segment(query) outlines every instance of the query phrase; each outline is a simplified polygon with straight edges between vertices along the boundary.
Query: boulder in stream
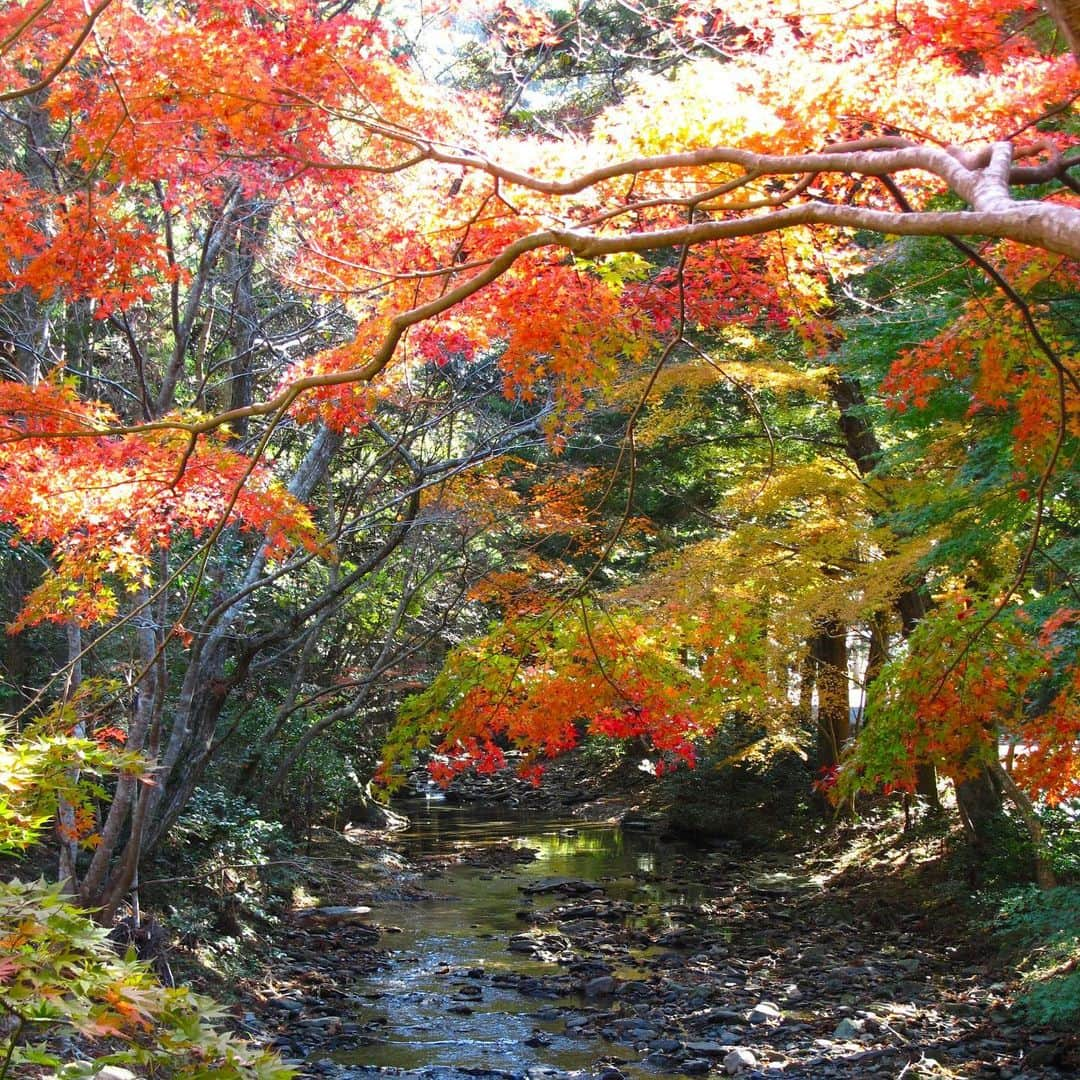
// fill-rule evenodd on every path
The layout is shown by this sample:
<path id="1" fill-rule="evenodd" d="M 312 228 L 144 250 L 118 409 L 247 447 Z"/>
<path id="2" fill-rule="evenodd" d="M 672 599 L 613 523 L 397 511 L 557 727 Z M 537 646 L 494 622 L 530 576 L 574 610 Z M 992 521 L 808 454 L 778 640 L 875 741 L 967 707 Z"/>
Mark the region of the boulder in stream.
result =
<path id="1" fill-rule="evenodd" d="M 589 998 L 611 997 L 615 992 L 619 982 L 611 975 L 601 975 L 587 980 L 583 987 L 584 997 Z"/>
<path id="2" fill-rule="evenodd" d="M 374 937 L 379 937 L 379 929 L 365 922 L 367 916 L 371 914 L 371 908 L 366 906 L 326 906 L 302 909 L 294 912 L 294 917 L 305 926 L 353 926 L 369 932 Z"/>
<path id="3" fill-rule="evenodd" d="M 521 887 L 521 891 L 528 895 L 551 893 L 557 893 L 568 896 L 578 896 L 599 894 L 604 891 L 602 886 L 596 883 L 577 879 L 562 877 L 548 877 Z"/>

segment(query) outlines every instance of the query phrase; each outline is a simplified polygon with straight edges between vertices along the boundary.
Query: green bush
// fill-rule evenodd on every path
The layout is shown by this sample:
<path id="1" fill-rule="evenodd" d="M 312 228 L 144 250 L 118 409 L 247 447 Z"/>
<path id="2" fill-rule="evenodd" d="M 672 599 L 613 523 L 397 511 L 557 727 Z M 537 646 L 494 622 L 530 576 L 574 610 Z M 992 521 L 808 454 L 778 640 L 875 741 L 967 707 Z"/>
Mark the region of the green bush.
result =
<path id="1" fill-rule="evenodd" d="M 12 1020 L 5 1046 L 0 1044 L 0 1076 L 47 1067 L 63 1080 L 90 1077 L 108 1063 L 139 1068 L 163 1078 L 219 1080 L 283 1080 L 295 1074 L 276 1057 L 214 1028 L 212 1022 L 222 1016 L 214 1002 L 185 988 L 167 988 L 131 956 L 117 957 L 104 929 L 60 895 L 59 887 L 41 881 L 0 884 L 0 925 L 10 928 L 3 941 L 5 955 L 0 961 L 0 1009 Z M 43 1036 L 58 1026 L 83 1036 L 89 1044 L 107 1045 L 107 1053 L 83 1061 L 65 1062 Z"/>
<path id="2" fill-rule="evenodd" d="M 177 857 L 188 867 L 201 870 L 236 862 L 251 863 L 265 862 L 293 851 L 293 846 L 282 823 L 263 820 L 259 810 L 245 799 L 219 788 L 197 789 L 171 832 L 167 845 L 171 853 L 170 863 L 175 866 Z"/>
<path id="3" fill-rule="evenodd" d="M 1053 870 L 1061 883 L 1080 883 L 1080 800 L 1072 800 L 1057 807 L 1040 810 L 1039 815 L 1043 825 L 1046 849 Z"/>
<path id="4" fill-rule="evenodd" d="M 1009 891 L 999 897 L 991 925 L 996 934 L 1020 957 L 1018 968 L 1023 976 L 1023 989 L 1016 1006 L 1033 1022 L 1072 1029 L 1080 1022 L 1080 887 L 1064 886 L 1044 891 L 1031 886 Z"/>
<path id="5" fill-rule="evenodd" d="M 294 882 L 295 869 L 291 863 L 296 847 L 281 823 L 263 820 L 259 810 L 243 798 L 220 788 L 201 788 L 195 792 L 150 868 L 149 880 L 184 878 L 204 888 L 197 902 L 186 892 L 180 902 L 170 893 L 165 925 L 180 935 L 184 944 L 202 943 L 214 953 L 224 955 L 235 951 L 235 938 L 247 934 L 239 915 L 271 923 L 276 917 L 275 897 L 287 896 Z M 159 903 L 163 897 L 152 894 Z"/>
<path id="6" fill-rule="evenodd" d="M 810 789 L 810 776 L 806 763 L 787 746 L 768 737 L 764 731 L 751 723 L 734 720 L 699 750 L 695 768 L 680 768 L 662 776 L 658 783 L 661 802 L 679 810 L 672 817 L 672 824 L 688 836 L 737 839 L 759 843 L 776 827 L 781 826 L 801 810 L 800 800 Z"/>
<path id="7" fill-rule="evenodd" d="M 1003 811 L 998 818 L 989 841 L 977 851 L 972 850 L 967 853 L 970 869 L 985 887 L 1004 887 L 1034 880 L 1035 851 L 1029 830 L 1020 819 Z M 1080 806 L 1075 801 L 1052 808 L 1041 806 L 1036 810 L 1043 829 L 1043 850 L 1052 871 L 1061 884 L 1080 882 L 1080 830 L 1077 826 Z"/>

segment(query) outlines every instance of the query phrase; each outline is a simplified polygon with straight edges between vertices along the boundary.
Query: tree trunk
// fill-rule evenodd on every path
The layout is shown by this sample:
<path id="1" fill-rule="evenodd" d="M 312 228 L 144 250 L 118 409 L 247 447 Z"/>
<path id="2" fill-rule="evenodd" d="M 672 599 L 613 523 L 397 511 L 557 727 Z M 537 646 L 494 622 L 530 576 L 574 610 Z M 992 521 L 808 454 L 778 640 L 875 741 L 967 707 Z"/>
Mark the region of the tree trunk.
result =
<path id="1" fill-rule="evenodd" d="M 811 656 L 814 662 L 818 702 L 817 724 L 818 740 L 818 762 L 820 767 L 827 768 L 839 763 L 841 753 L 851 734 L 848 666 L 847 627 L 831 618 L 822 625 L 821 631 L 811 641 Z"/>
<path id="2" fill-rule="evenodd" d="M 929 607 L 925 585 L 921 580 L 918 584 L 904 591 L 897 599 L 897 608 L 901 617 L 901 628 L 903 637 L 907 639 L 927 612 Z M 917 782 L 916 793 L 924 802 L 931 813 L 940 814 L 943 810 L 940 798 L 937 770 L 932 761 L 918 763 L 916 769 Z"/>
<path id="3" fill-rule="evenodd" d="M 254 357 L 260 335 L 259 315 L 254 278 L 257 255 L 264 245 L 271 215 L 272 204 L 246 200 L 239 205 L 236 216 L 236 237 L 226 252 L 226 264 L 234 292 L 229 337 L 232 355 L 228 408 L 232 411 L 243 409 L 252 403 L 254 384 Z M 248 419 L 240 416 L 231 426 L 234 438 L 241 442 L 247 435 Z"/>
<path id="4" fill-rule="evenodd" d="M 59 836 L 58 881 L 64 892 L 74 894 L 78 886 L 76 862 L 79 848 L 78 839 L 78 827 L 73 806 L 64 799 L 60 799 L 57 810 L 57 829 Z M 66 626 L 68 675 L 64 695 L 69 702 L 81 686 L 82 679 L 82 634 L 78 624 L 70 621 Z M 86 736 L 86 722 L 80 718 L 71 733 L 80 738 Z M 79 769 L 72 769 L 70 773 L 71 780 L 78 781 Z"/>
<path id="5" fill-rule="evenodd" d="M 160 653 L 161 629 L 153 609 L 146 607 L 149 593 L 141 589 L 134 599 L 143 609 L 134 620 L 138 644 L 137 662 L 141 667 L 136 685 L 136 697 L 128 732 L 127 749 L 145 752 L 148 758 L 156 760 L 157 741 L 164 701 L 164 672 Z M 100 839 L 80 887 L 80 902 L 86 907 L 100 907 L 115 871 L 111 861 L 121 842 L 133 804 L 144 797 L 149 789 L 135 777 L 125 774 L 118 778 L 109 811 L 99 834 Z M 131 848 L 134 828 L 129 831 L 126 847 Z M 138 860 L 131 867 L 132 876 Z M 106 922 L 108 916 L 103 912 L 102 919 Z"/>
<path id="6" fill-rule="evenodd" d="M 1044 6 L 1062 34 L 1070 50 L 1076 58 L 1080 61 L 1080 0 L 1045 0 Z"/>
<path id="7" fill-rule="evenodd" d="M 1043 890 L 1056 887 L 1057 881 L 1050 863 L 1047 858 L 1042 825 L 1031 801 L 1010 775 L 1006 772 L 999 762 L 995 761 L 990 767 L 993 777 L 1014 804 L 1027 829 L 1032 844 L 1036 882 Z"/>
<path id="8" fill-rule="evenodd" d="M 849 376 L 839 376 L 830 383 L 833 399 L 840 413 L 839 422 L 848 455 L 863 477 L 871 473 L 881 461 L 882 449 L 875 433 L 865 418 L 866 399 L 857 380 Z M 902 635 L 906 640 L 925 615 L 929 607 L 925 583 L 921 577 L 901 593 L 896 602 L 896 610 L 900 617 Z M 924 800 L 931 812 L 940 812 L 941 807 L 936 768 L 932 762 L 917 763 L 917 794 Z"/>
<path id="9" fill-rule="evenodd" d="M 985 854 L 991 849 L 998 836 L 1003 815 L 1001 790 L 990 769 L 983 766 L 974 775 L 955 783 L 957 805 L 964 828 L 970 842 L 978 854 Z"/>

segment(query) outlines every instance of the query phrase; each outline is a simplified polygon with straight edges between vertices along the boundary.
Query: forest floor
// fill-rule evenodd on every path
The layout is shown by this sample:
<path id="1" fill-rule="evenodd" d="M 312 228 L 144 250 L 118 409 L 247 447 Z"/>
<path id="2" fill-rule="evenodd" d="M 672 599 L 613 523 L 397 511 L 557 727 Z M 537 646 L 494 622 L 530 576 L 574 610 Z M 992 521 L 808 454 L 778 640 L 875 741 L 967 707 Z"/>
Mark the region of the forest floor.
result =
<path id="1" fill-rule="evenodd" d="M 348 1051 L 381 1041 L 388 1020 L 362 1016 L 349 986 L 390 962 L 393 928 L 377 925 L 380 900 L 427 896 L 425 874 L 439 876 L 452 864 L 466 861 L 479 872 L 512 877 L 521 849 L 451 850 L 430 857 L 424 867 L 409 866 L 393 850 L 392 837 L 367 837 L 349 869 L 325 856 L 316 900 L 342 906 L 371 903 L 372 917 L 318 925 L 298 918 L 274 938 L 264 969 L 235 985 L 237 1025 L 299 1063 L 309 1075 L 350 1078 L 396 1075 L 416 1080 L 609 1079 L 646 1074 L 816 1078 L 903 1077 L 1039 1080 L 1080 1075 L 1080 1037 L 1027 1024 L 1012 1007 L 1017 977 L 973 920 L 964 885 L 949 877 L 946 836 L 870 826 L 865 822 L 767 845 L 729 839 L 676 858 L 664 873 L 666 886 L 692 885 L 697 901 L 664 911 L 663 930 L 647 929 L 646 904 L 609 897 L 602 881 L 556 881 L 522 911 L 520 933 L 506 935 L 505 949 L 551 965 L 547 974 L 451 968 L 442 973 L 446 1015 L 478 1010 L 509 990 L 534 1005 L 535 1040 L 577 1038 L 601 1050 L 585 1070 L 358 1066 Z M 574 807 L 576 815 L 590 819 L 626 813 L 633 793 L 626 789 Z M 630 805 L 629 825 L 663 827 L 659 818 Z"/>

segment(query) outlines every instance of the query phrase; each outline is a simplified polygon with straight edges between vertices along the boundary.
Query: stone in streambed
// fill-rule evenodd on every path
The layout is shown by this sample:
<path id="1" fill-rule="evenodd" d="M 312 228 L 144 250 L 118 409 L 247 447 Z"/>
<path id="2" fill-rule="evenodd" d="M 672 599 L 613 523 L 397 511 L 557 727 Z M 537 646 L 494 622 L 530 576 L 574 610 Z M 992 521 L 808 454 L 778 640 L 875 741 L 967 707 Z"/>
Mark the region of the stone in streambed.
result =
<path id="1" fill-rule="evenodd" d="M 619 1018 L 604 1027 L 603 1032 L 605 1037 L 617 1042 L 630 1042 L 645 1041 L 657 1038 L 660 1034 L 659 1029 L 639 1019 L 627 1018 Z"/>
<path id="2" fill-rule="evenodd" d="M 342 1017 L 335 1015 L 327 1015 L 300 1019 L 295 1025 L 308 1031 L 321 1031 L 328 1035 L 340 1033 L 342 1025 Z"/>
<path id="3" fill-rule="evenodd" d="M 675 1039 L 662 1037 L 650 1043 L 650 1049 L 658 1051 L 667 1054 L 673 1054 L 683 1048 L 682 1043 Z"/>
<path id="4" fill-rule="evenodd" d="M 548 893 L 557 893 L 569 896 L 578 896 L 602 893 L 604 888 L 596 883 L 575 879 L 560 877 L 542 879 L 520 888 L 527 895 L 534 895 Z"/>
<path id="5" fill-rule="evenodd" d="M 655 944 L 665 948 L 688 949 L 698 948 L 702 942 L 702 937 L 700 932 L 694 928 L 684 927 L 672 930 L 665 933 L 657 938 Z"/>
<path id="6" fill-rule="evenodd" d="M 726 1072 L 730 1075 L 735 1075 L 745 1070 L 756 1068 L 757 1060 L 753 1052 L 745 1048 L 736 1048 L 728 1053 L 724 1058 L 723 1063 Z"/>
<path id="7" fill-rule="evenodd" d="M 743 1025 L 746 1021 L 745 1015 L 736 1010 L 723 1007 L 713 1007 L 708 1009 L 692 1013 L 690 1018 L 693 1023 L 701 1025 L 719 1022 Z"/>
<path id="8" fill-rule="evenodd" d="M 644 1062 L 652 1067 L 668 1071 L 677 1071 L 682 1063 L 676 1058 L 661 1051 L 653 1051 L 644 1058 Z"/>
<path id="9" fill-rule="evenodd" d="M 720 1058 L 725 1056 L 730 1049 L 730 1045 L 726 1045 L 715 1041 L 688 1041 L 683 1044 L 686 1051 L 697 1057 L 709 1057 Z"/>
<path id="10" fill-rule="evenodd" d="M 625 1080 L 625 1074 L 613 1065 L 608 1065 L 603 1067 L 597 1075 L 595 1080 Z"/>
<path id="11" fill-rule="evenodd" d="M 866 1026 L 865 1021 L 858 1019 L 854 1019 L 846 1017 L 840 1021 L 833 1033 L 834 1038 L 848 1040 L 856 1039 L 864 1033 Z"/>
<path id="12" fill-rule="evenodd" d="M 584 997 L 589 998 L 609 997 L 614 994 L 618 985 L 618 981 L 610 975 L 604 975 L 587 980 L 583 987 Z"/>
<path id="13" fill-rule="evenodd" d="M 366 906 L 326 906 L 302 909 L 294 913 L 296 918 L 307 924 L 326 926 L 349 925 L 361 924 L 365 918 L 371 914 L 371 908 Z M 374 927 L 366 926 L 365 928 L 377 934 L 378 932 Z"/>
<path id="14" fill-rule="evenodd" d="M 756 1025 L 781 1022 L 782 1014 L 778 1006 L 771 1002 L 763 1001 L 753 1007 L 748 1016 L 749 1023 Z"/>
<path id="15" fill-rule="evenodd" d="M 686 1075 L 694 1076 L 707 1074 L 712 1069 L 712 1062 L 706 1058 L 691 1058 L 681 1063 L 680 1071 Z"/>
<path id="16" fill-rule="evenodd" d="M 304 1003 L 292 998 L 282 997 L 272 1000 L 268 1003 L 270 1007 L 291 1013 L 299 1013 L 303 1011 L 304 1007 Z"/>

